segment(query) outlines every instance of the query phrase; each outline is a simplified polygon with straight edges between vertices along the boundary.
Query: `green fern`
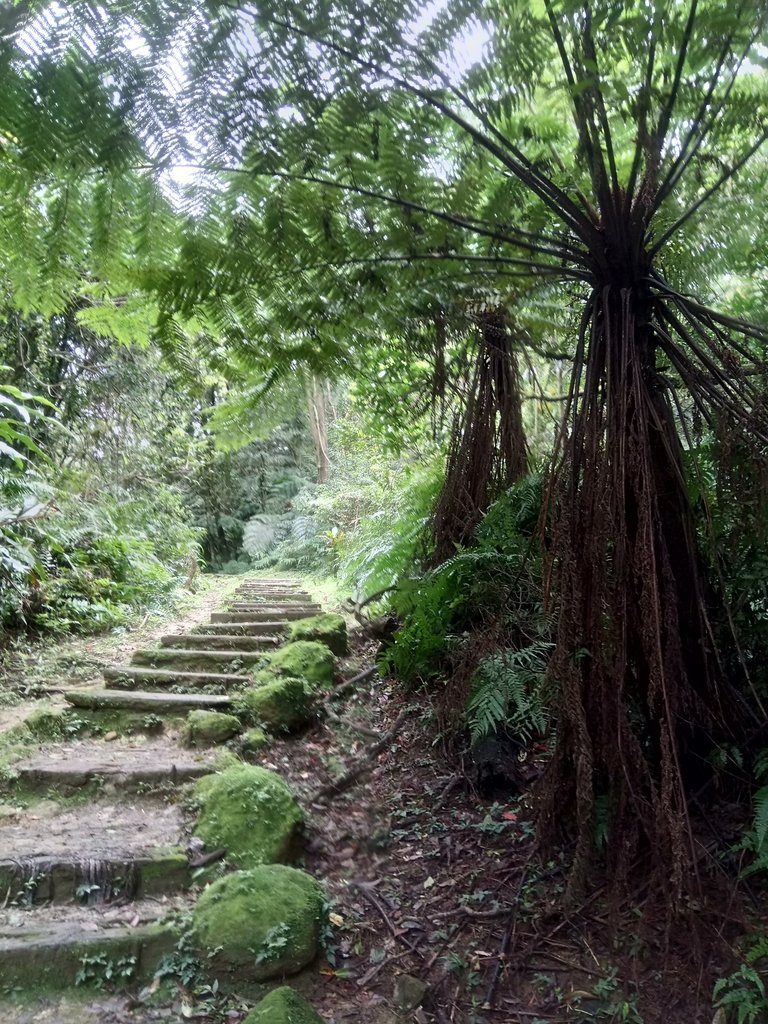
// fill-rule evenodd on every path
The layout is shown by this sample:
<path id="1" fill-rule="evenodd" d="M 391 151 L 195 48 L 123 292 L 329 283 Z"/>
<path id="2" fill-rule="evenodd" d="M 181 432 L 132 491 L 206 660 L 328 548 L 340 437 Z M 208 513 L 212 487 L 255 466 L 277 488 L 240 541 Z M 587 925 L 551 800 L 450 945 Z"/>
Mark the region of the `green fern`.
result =
<path id="1" fill-rule="evenodd" d="M 529 740 L 535 735 L 541 736 L 546 732 L 549 722 L 549 713 L 544 696 L 545 672 L 552 645 L 546 642 L 538 642 L 518 650 L 498 652 L 482 660 L 475 673 L 473 690 L 467 705 L 466 719 L 473 742 L 505 727 L 523 740 Z"/>

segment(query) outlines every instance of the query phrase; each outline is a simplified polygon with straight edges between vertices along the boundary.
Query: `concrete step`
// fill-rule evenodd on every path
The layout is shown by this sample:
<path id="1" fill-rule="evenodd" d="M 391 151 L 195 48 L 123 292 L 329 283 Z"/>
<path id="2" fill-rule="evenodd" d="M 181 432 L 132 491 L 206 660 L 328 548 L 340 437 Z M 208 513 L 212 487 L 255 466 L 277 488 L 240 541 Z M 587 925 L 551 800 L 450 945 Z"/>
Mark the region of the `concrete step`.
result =
<path id="1" fill-rule="evenodd" d="M 103 689 L 88 691 L 67 691 L 63 698 L 72 706 L 90 710 L 120 710 L 150 712 L 157 714 L 182 715 L 191 710 L 204 708 L 228 711 L 232 705 L 232 698 L 226 695 L 155 692 L 143 692 Z"/>
<path id="2" fill-rule="evenodd" d="M 0 974 L 4 991 L 11 992 L 16 988 L 26 992 L 60 992 L 74 989 L 79 977 L 82 984 L 115 986 L 120 990 L 150 981 L 162 957 L 173 953 L 180 931 L 178 924 L 162 922 L 169 909 L 153 900 L 118 909 L 86 908 L 74 915 L 71 908 L 54 907 L 37 909 L 33 912 L 14 910 L 0 924 Z M 103 975 L 110 963 L 124 975 L 108 979 Z"/>
<path id="3" fill-rule="evenodd" d="M 29 906 L 42 902 L 98 903 L 175 893 L 187 887 L 191 881 L 187 855 L 183 844 L 183 822 L 179 807 L 150 800 L 108 803 L 96 800 L 69 806 L 48 799 L 30 805 L 16 816 L 5 814 L 0 825 L 0 888 L 8 905 Z"/>
<path id="4" fill-rule="evenodd" d="M 52 789 L 66 797 L 91 784 L 109 784 L 125 791 L 161 785 L 179 785 L 213 772 L 215 763 L 215 751 L 186 751 L 161 740 L 148 742 L 136 746 L 126 745 L 121 740 L 110 743 L 103 741 L 74 741 L 66 744 L 46 745 L 44 750 L 13 764 L 15 785 L 25 791 Z"/>
<path id="5" fill-rule="evenodd" d="M 284 611 L 276 615 L 274 611 L 257 609 L 242 611 L 226 611 L 211 614 L 211 623 L 232 622 L 271 622 L 277 625 L 284 626 L 286 621 L 304 618 L 315 613 L 300 609 Z"/>
<path id="6" fill-rule="evenodd" d="M 287 620 L 279 622 L 262 622 L 258 621 L 242 622 L 214 622 L 194 628 L 192 632 L 198 635 L 208 634 L 254 636 L 263 636 L 279 642 L 287 626 Z"/>
<path id="7" fill-rule="evenodd" d="M 207 687 L 228 690 L 248 680 L 247 669 L 240 673 L 199 672 L 124 666 L 114 666 L 104 669 L 103 673 L 106 683 L 115 690 L 160 690 L 178 687 L 181 692 L 195 691 Z"/>
<path id="8" fill-rule="evenodd" d="M 218 672 L 226 674 L 241 674 L 259 667 L 264 662 L 264 655 L 257 652 L 242 650 L 205 650 L 194 646 L 186 648 L 159 648 L 148 650 L 137 650 L 131 658 L 131 666 L 189 672 Z"/>
<path id="9" fill-rule="evenodd" d="M 190 633 L 178 635 L 167 635 L 160 638 L 160 645 L 165 648 L 181 648 L 187 650 L 219 650 L 223 651 L 232 650 L 239 652 L 269 651 L 279 643 L 278 637 L 268 636 L 250 636 L 242 634 Z"/>

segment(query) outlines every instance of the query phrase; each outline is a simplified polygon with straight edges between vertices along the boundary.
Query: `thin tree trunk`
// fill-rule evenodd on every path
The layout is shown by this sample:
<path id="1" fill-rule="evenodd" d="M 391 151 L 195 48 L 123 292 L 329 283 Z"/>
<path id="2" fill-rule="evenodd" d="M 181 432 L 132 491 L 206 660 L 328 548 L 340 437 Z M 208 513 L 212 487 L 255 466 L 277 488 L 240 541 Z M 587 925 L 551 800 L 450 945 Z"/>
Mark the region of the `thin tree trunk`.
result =
<path id="1" fill-rule="evenodd" d="M 317 475 L 317 484 L 327 483 L 329 478 L 330 464 L 328 449 L 327 424 L 327 399 L 323 384 L 314 375 L 306 377 L 305 384 L 305 391 L 307 402 L 309 424 L 314 446 Z"/>

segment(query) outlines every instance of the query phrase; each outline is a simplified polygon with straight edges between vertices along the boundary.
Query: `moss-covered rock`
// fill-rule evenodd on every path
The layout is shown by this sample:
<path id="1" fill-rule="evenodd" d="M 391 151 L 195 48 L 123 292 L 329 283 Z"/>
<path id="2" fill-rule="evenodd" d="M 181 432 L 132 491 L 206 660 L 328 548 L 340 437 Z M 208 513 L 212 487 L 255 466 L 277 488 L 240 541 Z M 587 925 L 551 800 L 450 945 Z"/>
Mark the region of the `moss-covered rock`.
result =
<path id="1" fill-rule="evenodd" d="M 182 741 L 188 746 L 207 746 L 222 743 L 234 736 L 240 730 L 240 722 L 236 716 L 220 712 L 201 709 L 189 711 L 182 734 Z"/>
<path id="2" fill-rule="evenodd" d="M 348 653 L 348 641 L 346 620 L 341 615 L 333 613 L 324 613 L 319 615 L 297 620 L 289 625 L 288 634 L 291 641 L 313 641 L 321 643 L 328 647 L 334 655 L 343 656 Z"/>
<path id="3" fill-rule="evenodd" d="M 301 994 L 289 987 L 283 986 L 272 991 L 252 1009 L 241 1024 L 325 1024 L 324 1020 Z"/>
<path id="4" fill-rule="evenodd" d="M 215 775 L 205 776 L 196 783 L 195 796 L 200 808 L 193 832 L 212 849 L 225 848 L 230 863 L 242 868 L 291 860 L 299 850 L 304 820 L 302 811 L 293 793 L 278 775 L 260 767 L 238 763 Z"/>
<path id="5" fill-rule="evenodd" d="M 62 709 L 38 708 L 31 713 L 24 721 L 26 729 L 33 739 L 41 741 L 60 738 L 64 735 L 67 722 L 66 711 Z"/>
<path id="6" fill-rule="evenodd" d="M 238 696 L 238 709 L 247 721 L 262 725 L 274 733 L 288 733 L 296 731 L 307 724 L 311 717 L 311 699 L 303 680 L 292 677 L 277 677 L 258 686 L 244 690 Z"/>
<path id="7" fill-rule="evenodd" d="M 265 865 L 249 871 L 239 871 L 219 879 L 202 893 L 194 910 L 193 936 L 201 957 L 205 957 L 218 978 L 235 975 L 246 981 L 257 982 L 295 973 L 314 960 L 317 954 L 324 914 L 324 896 L 321 886 L 305 872 L 281 865 Z"/>
<path id="8" fill-rule="evenodd" d="M 333 683 L 334 673 L 334 658 L 328 647 L 323 643 L 310 640 L 299 640 L 285 645 L 270 655 L 266 668 L 259 676 L 263 677 L 264 671 L 274 676 L 286 676 L 302 679 L 311 687 L 327 687 Z"/>
<path id="9" fill-rule="evenodd" d="M 270 738 L 264 730 L 258 727 L 254 727 L 246 731 L 240 739 L 240 748 L 243 753 L 258 753 L 270 744 Z"/>

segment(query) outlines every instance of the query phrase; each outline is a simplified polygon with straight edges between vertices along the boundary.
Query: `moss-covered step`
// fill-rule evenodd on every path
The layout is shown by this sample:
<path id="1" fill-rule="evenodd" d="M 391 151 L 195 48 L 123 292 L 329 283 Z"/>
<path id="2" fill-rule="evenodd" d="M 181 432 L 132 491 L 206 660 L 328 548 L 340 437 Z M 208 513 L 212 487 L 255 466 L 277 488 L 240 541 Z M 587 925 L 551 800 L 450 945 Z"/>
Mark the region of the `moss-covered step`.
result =
<path id="1" fill-rule="evenodd" d="M 211 618 L 211 623 L 226 623 L 271 622 L 280 627 L 284 626 L 286 621 L 304 618 L 314 613 L 301 608 L 282 611 L 278 614 L 270 610 L 253 609 L 244 611 L 228 611 L 212 613 Z"/>
<path id="2" fill-rule="evenodd" d="M 124 746 L 117 742 L 100 741 L 46 746 L 44 750 L 14 763 L 13 769 L 17 786 L 26 791 L 54 788 L 58 792 L 68 795 L 88 785 L 110 783 L 122 790 L 129 790 L 161 785 L 178 785 L 201 777 L 214 770 L 215 755 L 206 751 L 199 754 L 174 748 L 158 743 L 149 743 L 138 746 Z"/>
<path id="3" fill-rule="evenodd" d="M 49 800 L 31 806 L 18 816 L 5 815 L 0 826 L 0 888 L 9 901 L 21 905 L 39 902 L 98 901 L 175 893 L 189 885 L 190 877 L 187 856 L 182 846 L 183 824 L 179 807 L 152 800 L 133 802 L 95 800 L 70 806 Z"/>
<path id="4" fill-rule="evenodd" d="M 274 640 L 281 637 L 284 633 L 288 625 L 287 620 L 277 622 L 250 621 L 244 622 L 214 622 L 192 629 L 197 635 L 207 634 L 256 636 L 262 636 L 269 637 Z"/>
<path id="5" fill-rule="evenodd" d="M 230 597 L 229 601 L 243 601 L 258 604 L 287 604 L 291 605 L 300 604 L 317 604 L 310 595 L 306 594 L 285 595 L 268 595 L 245 591 L 237 591 Z"/>
<path id="6" fill-rule="evenodd" d="M 126 666 L 114 666 L 105 669 L 103 673 L 105 681 L 114 689 L 136 691 L 141 690 L 158 691 L 176 688 L 180 690 L 193 692 L 207 687 L 229 689 L 235 687 L 248 677 L 247 670 L 237 673 L 196 672 Z"/>
<path id="7" fill-rule="evenodd" d="M 259 667 L 263 657 L 259 652 L 231 650 L 210 650 L 191 648 L 160 648 L 135 651 L 131 659 L 130 666 L 170 670 L 178 670 L 186 672 L 202 672 L 239 673 Z"/>
<path id="8" fill-rule="evenodd" d="M 165 648 L 180 648 L 186 650 L 217 650 L 226 651 L 230 650 L 251 652 L 268 651 L 276 646 L 279 641 L 277 637 L 267 635 L 261 636 L 250 636 L 242 634 L 189 633 L 176 635 L 167 635 L 160 638 L 160 645 Z"/>
<path id="9" fill-rule="evenodd" d="M 105 923 L 95 914 L 73 921 L 61 920 L 58 908 L 36 910 L 23 927 L 10 923 L 0 923 L 0 978 L 3 990 L 35 993 L 58 992 L 76 988 L 102 990 L 106 987 L 126 988 L 151 979 L 162 958 L 172 953 L 179 938 L 178 925 L 161 922 L 160 915 L 166 911 L 154 907 L 155 920 L 132 927 L 130 921 Z M 143 907 L 136 907 L 137 915 L 147 919 L 152 912 Z"/>
<path id="10" fill-rule="evenodd" d="M 141 692 L 103 689 L 88 691 L 67 691 L 63 698 L 72 706 L 85 709 L 111 711 L 118 709 L 176 715 L 198 708 L 209 708 L 227 710 L 233 705 L 232 696 L 216 694 L 193 694 L 154 692 Z"/>

